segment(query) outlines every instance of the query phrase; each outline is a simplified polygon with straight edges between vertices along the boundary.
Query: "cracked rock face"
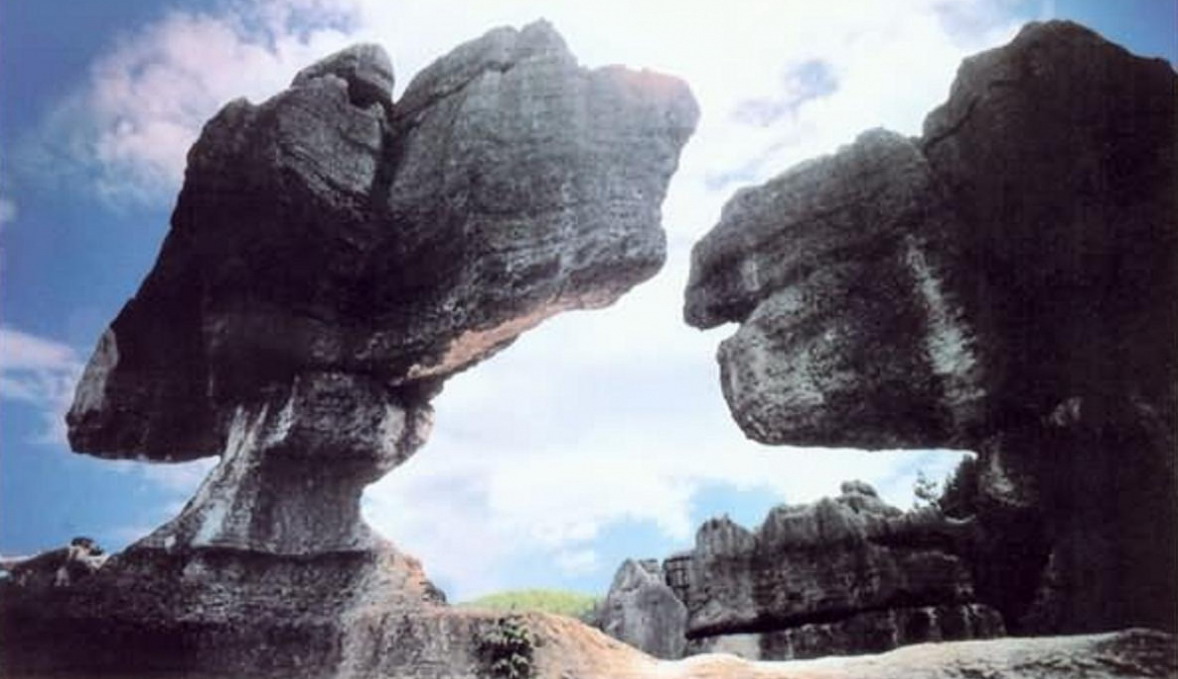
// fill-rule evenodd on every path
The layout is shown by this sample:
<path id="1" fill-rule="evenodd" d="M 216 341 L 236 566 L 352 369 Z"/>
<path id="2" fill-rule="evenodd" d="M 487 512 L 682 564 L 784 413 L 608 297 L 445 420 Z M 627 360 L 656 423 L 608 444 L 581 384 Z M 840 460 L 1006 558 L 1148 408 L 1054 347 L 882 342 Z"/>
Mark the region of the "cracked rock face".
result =
<path id="1" fill-rule="evenodd" d="M 1178 344 L 1173 341 L 1178 293 L 1178 139 L 1175 72 L 1163 61 L 1138 58 L 1074 23 L 1053 22 L 1028 25 L 1011 44 L 965 60 L 946 103 L 929 115 L 919 140 L 873 130 L 831 156 L 804 163 L 759 187 L 744 189 L 730 200 L 717 227 L 695 246 L 685 319 L 699 328 L 737 321 L 741 326 L 719 349 L 722 388 L 735 420 L 749 437 L 766 443 L 879 448 L 958 447 L 981 454 L 981 516 L 988 563 L 978 582 L 982 598 L 1000 608 L 1016 631 L 1088 631 L 1131 625 L 1176 626 L 1178 509 L 1174 457 L 1178 416 Z"/>

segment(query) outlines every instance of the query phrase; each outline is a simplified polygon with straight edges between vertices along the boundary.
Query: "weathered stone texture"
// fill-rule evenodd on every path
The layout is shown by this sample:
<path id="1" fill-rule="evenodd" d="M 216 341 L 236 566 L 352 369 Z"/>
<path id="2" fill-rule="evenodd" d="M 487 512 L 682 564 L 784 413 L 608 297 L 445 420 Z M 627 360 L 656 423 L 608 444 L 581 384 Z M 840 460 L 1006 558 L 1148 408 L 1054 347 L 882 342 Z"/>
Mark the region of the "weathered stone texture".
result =
<path id="1" fill-rule="evenodd" d="M 291 88 L 258 106 L 237 100 L 210 121 L 189 156 L 189 167 L 167 240 L 152 273 L 112 325 L 89 367 L 69 419 L 73 447 L 102 455 L 185 459 L 220 453 L 239 404 L 264 400 L 302 371 L 358 373 L 377 379 L 404 399 L 422 401 L 446 377 L 505 347 L 520 333 L 561 310 L 604 306 L 658 270 L 666 253 L 659 210 L 668 180 L 699 113 L 684 83 L 658 74 L 613 68 L 588 71 L 579 67 L 551 26 L 541 23 L 520 30 L 498 29 L 422 71 L 390 110 L 385 89 L 393 80 L 385 56 L 375 48 L 357 48 L 301 72 Z"/>
<path id="2" fill-rule="evenodd" d="M 692 649 L 710 649 L 712 637 L 753 634 L 758 658 L 783 659 L 829 654 L 876 652 L 919 641 L 995 636 L 1005 632 L 998 613 L 977 602 L 969 563 L 965 558 L 973 538 L 971 524 L 946 518 L 929 509 L 905 513 L 880 501 L 869 485 L 857 482 L 843 484 L 843 495 L 807 505 L 775 507 L 756 531 L 748 531 L 726 518 L 711 520 L 699 528 L 684 590 L 688 613 L 687 636 L 693 640 Z"/>
<path id="3" fill-rule="evenodd" d="M 1178 448 L 1178 342 L 1172 341 L 1178 313 L 1178 77 L 1164 61 L 1138 58 L 1074 23 L 1030 24 L 1008 45 L 965 60 L 946 103 L 928 116 L 920 140 L 871 131 L 831 156 L 802 164 L 760 187 L 741 190 L 726 206 L 719 224 L 695 248 L 685 310 L 687 322 L 703 328 L 734 320 L 742 325 L 720 348 L 721 384 L 734 418 L 748 436 L 767 443 L 878 448 L 947 446 L 972 449 L 981 454 L 980 509 L 982 565 L 976 582 L 983 600 L 1001 609 L 1009 626 L 1022 631 L 1085 631 L 1142 624 L 1172 629 L 1178 624 L 1178 493 L 1173 452 Z M 1028 617 L 1042 569 L 1051 559 L 1054 592 Z"/>
<path id="4" fill-rule="evenodd" d="M 233 101 L 208 123 L 190 153 L 185 181 L 157 264 L 103 336 L 82 378 L 67 420 L 73 449 L 100 456 L 175 461 L 219 454 L 222 459 L 181 514 L 74 587 L 45 589 L 0 582 L 1 668 L 5 676 L 27 672 L 67 676 L 172 674 L 244 677 L 472 677 L 490 672 L 477 639 L 496 624 L 494 615 L 453 614 L 415 561 L 375 535 L 359 516 L 361 490 L 412 455 L 429 435 L 433 397 L 444 379 L 496 353 L 528 329 L 563 310 L 605 306 L 659 270 L 666 254 L 659 205 L 699 111 L 682 81 L 643 71 L 580 68 L 552 27 L 542 21 L 520 30 L 499 29 L 454 51 L 415 77 L 399 102 L 392 102 L 393 72 L 387 54 L 372 44 L 347 49 L 299 72 L 288 89 L 261 104 Z M 553 637 L 551 620 L 533 621 Z"/>
<path id="5" fill-rule="evenodd" d="M 969 558 L 978 536 L 974 522 L 948 519 L 932 508 L 903 512 L 884 503 L 869 484 L 855 481 L 843 483 L 841 495 L 808 505 L 775 507 L 753 532 L 724 517 L 712 519 L 700 526 L 694 550 L 668 558 L 661 569 L 628 560 L 620 569 L 606 601 L 628 606 L 613 616 L 620 623 L 604 630 L 620 639 L 669 648 L 674 639 L 656 639 L 663 634 L 686 636 L 687 644 L 679 649 L 686 654 L 725 652 L 751 659 L 775 660 L 878 652 L 913 643 L 999 636 L 1006 632 L 999 612 L 977 601 Z M 664 609 L 650 606 L 652 599 L 633 594 L 644 589 L 672 594 L 686 605 L 686 622 L 678 628 L 654 623 Z"/>
<path id="6" fill-rule="evenodd" d="M 600 625 L 604 632 L 658 658 L 677 659 L 684 655 L 687 609 L 665 582 L 665 573 L 657 560 L 636 561 L 628 558 L 618 569 L 606 598 L 600 607 Z"/>

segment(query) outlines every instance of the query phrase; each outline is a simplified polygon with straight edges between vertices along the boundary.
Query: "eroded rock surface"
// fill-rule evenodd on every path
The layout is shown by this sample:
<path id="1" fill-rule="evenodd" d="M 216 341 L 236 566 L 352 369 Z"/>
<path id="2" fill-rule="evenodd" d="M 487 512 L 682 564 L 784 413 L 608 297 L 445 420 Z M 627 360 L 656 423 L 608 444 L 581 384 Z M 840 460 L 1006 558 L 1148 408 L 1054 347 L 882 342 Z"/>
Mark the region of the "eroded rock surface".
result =
<path id="1" fill-rule="evenodd" d="M 919 140 L 873 130 L 831 156 L 804 163 L 759 187 L 741 190 L 728 204 L 717 227 L 695 246 L 685 319 L 700 328 L 732 321 L 742 325 L 719 349 L 722 388 L 735 419 L 748 436 L 767 443 L 876 448 L 950 446 L 980 453 L 981 568 L 976 582 L 981 600 L 1002 610 L 1008 626 L 1019 631 L 1084 631 L 1143 625 L 1173 629 L 1178 621 L 1178 490 L 1175 478 L 1178 354 L 1172 331 L 1178 321 L 1178 125 L 1178 77 L 1165 61 L 1138 58 L 1074 23 L 1030 24 L 1008 45 L 965 60 L 946 103 L 928 116 Z"/>
<path id="2" fill-rule="evenodd" d="M 640 560 L 627 559 L 618 569 L 606 598 L 600 607 L 599 622 L 605 633 L 653 656 L 664 659 L 677 659 L 683 657 L 686 640 L 687 608 L 667 584 L 663 568 L 657 560 Z"/>
<path id="3" fill-rule="evenodd" d="M 566 309 L 604 306 L 658 270 L 666 254 L 659 210 L 666 185 L 699 113 L 684 83 L 661 75 L 615 68 L 588 71 L 579 67 L 551 26 L 539 22 L 520 31 L 502 28 L 459 48 L 415 77 L 400 101 L 390 107 L 391 67 L 379 47 L 355 48 L 302 71 L 287 90 L 260 105 L 234 101 L 208 123 L 193 150 L 168 237 L 155 267 L 105 335 L 88 368 L 69 418 L 72 446 L 94 454 L 179 460 L 221 453 L 239 404 L 271 400 L 269 390 L 283 391 L 303 371 L 368 375 L 405 399 L 423 401 L 440 380 L 490 355 L 548 316 Z"/>
<path id="4" fill-rule="evenodd" d="M 754 532 L 724 517 L 710 520 L 698 529 L 694 550 L 669 558 L 660 570 L 665 584 L 686 605 L 685 654 L 726 652 L 750 659 L 776 660 L 871 653 L 920 642 L 994 637 L 1005 632 L 999 612 L 977 601 L 969 557 L 977 537 L 973 522 L 948 519 L 932 508 L 903 512 L 884 503 L 869 484 L 858 481 L 843 483 L 841 495 L 805 505 L 775 507 Z M 627 596 L 631 579 L 620 576 L 634 571 L 624 563 L 606 601 Z M 672 627 L 651 624 L 646 630 L 627 628 L 623 640 L 676 632 Z M 657 610 L 635 611 L 627 618 L 636 622 L 655 619 Z M 641 609 L 642 598 L 631 605 Z"/>
<path id="5" fill-rule="evenodd" d="M 484 359 L 545 318 L 562 310 L 606 305 L 659 269 L 664 257 L 664 236 L 659 224 L 660 200 L 698 113 L 686 85 L 669 77 L 620 69 L 582 70 L 551 26 L 539 22 L 520 31 L 502 28 L 459 48 L 417 75 L 397 104 L 391 101 L 392 68 L 383 50 L 370 44 L 353 47 L 299 72 L 288 89 L 260 105 L 235 100 L 208 123 L 194 148 L 168 237 L 154 269 L 103 337 L 83 377 L 68 418 L 73 448 L 102 456 L 178 460 L 221 453 L 223 461 L 181 517 L 143 543 L 154 547 L 219 546 L 289 554 L 363 548 L 371 541 L 357 515 L 361 489 L 407 458 L 424 442 L 432 418 L 428 401 L 446 377 Z"/>
<path id="6" fill-rule="evenodd" d="M 499 29 L 460 47 L 419 74 L 395 103 L 391 61 L 377 45 L 354 46 L 298 73 L 288 89 L 261 104 L 233 101 L 208 123 L 193 148 L 170 230 L 154 268 L 99 341 L 67 418 L 72 448 L 89 454 L 169 462 L 220 454 L 221 461 L 181 514 L 75 586 L 52 591 L 3 585 L 3 673 L 41 672 L 71 675 L 176 673 L 241 677 L 473 676 L 488 671 L 477 642 L 495 616 L 452 615 L 417 563 L 374 534 L 358 515 L 361 490 L 412 455 L 427 439 L 433 415 L 429 403 L 445 379 L 506 347 L 521 333 L 563 310 L 605 306 L 661 268 L 665 251 L 659 205 L 699 111 L 686 85 L 674 78 L 619 68 L 581 69 L 551 26 L 540 21 L 521 30 Z"/>

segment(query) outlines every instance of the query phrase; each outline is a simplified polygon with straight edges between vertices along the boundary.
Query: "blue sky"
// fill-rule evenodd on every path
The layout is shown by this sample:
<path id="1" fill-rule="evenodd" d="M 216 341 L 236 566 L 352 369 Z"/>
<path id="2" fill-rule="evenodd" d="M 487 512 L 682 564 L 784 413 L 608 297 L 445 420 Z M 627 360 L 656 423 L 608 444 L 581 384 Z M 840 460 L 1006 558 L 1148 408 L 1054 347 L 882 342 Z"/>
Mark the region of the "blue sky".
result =
<path id="1" fill-rule="evenodd" d="M 418 455 L 369 490 L 364 513 L 384 534 L 423 559 L 429 574 L 458 599 L 508 587 L 547 586 L 602 591 L 624 556 L 662 556 L 690 546 L 696 525 L 721 512 L 754 526 L 773 503 L 808 501 L 834 492 L 843 478 L 867 478 L 892 502 L 907 506 L 916 469 L 942 477 L 958 457 L 944 452 L 874 453 L 768 448 L 745 441 L 725 411 L 712 356 L 731 327 L 700 334 L 679 322 L 689 246 L 714 224 L 723 201 L 740 186 L 759 182 L 812 155 L 828 152 L 874 125 L 917 134 L 923 114 L 944 99 L 960 57 L 1007 41 L 1025 20 L 1054 16 L 1082 21 L 1138 53 L 1178 59 L 1174 0 L 1016 2 L 1011 0 L 774 2 L 508 1 L 247 0 L 194 2 L 11 0 L 0 5 L 0 554 L 25 553 L 60 545 L 76 534 L 90 534 L 109 547 L 121 547 L 177 512 L 212 462 L 174 466 L 105 461 L 68 452 L 60 420 L 78 373 L 100 333 L 135 290 L 158 253 L 182 171 L 184 154 L 203 122 L 228 100 L 244 94 L 257 101 L 281 89 L 298 68 L 357 39 L 381 41 L 393 56 L 399 89 L 428 61 L 495 26 L 549 17 L 587 66 L 617 62 L 675 73 L 689 80 L 705 112 L 698 133 L 687 147 L 663 210 L 671 250 L 665 271 L 610 309 L 555 318 L 488 363 L 453 379 L 438 401 L 435 434 Z"/>

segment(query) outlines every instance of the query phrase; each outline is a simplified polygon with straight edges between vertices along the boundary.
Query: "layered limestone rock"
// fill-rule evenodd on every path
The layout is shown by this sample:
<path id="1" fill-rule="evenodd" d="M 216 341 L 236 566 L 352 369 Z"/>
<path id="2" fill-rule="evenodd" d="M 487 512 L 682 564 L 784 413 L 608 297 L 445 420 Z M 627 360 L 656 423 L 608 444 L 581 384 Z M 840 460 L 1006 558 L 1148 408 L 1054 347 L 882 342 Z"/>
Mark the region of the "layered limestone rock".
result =
<path id="1" fill-rule="evenodd" d="M 299 73 L 289 89 L 258 106 L 235 100 L 209 122 L 193 149 L 170 232 L 153 270 L 102 339 L 69 414 L 71 445 L 94 454 L 178 461 L 221 453 L 240 405 L 281 401 L 295 376 L 309 371 L 369 376 L 403 401 L 422 403 L 442 379 L 496 352 L 529 327 L 562 310 L 604 306 L 658 270 L 666 254 L 659 207 L 681 147 L 694 127 L 698 110 L 685 84 L 665 76 L 616 68 L 582 70 L 551 27 L 540 22 L 522 30 L 498 29 L 443 58 L 416 76 L 399 102 L 390 104 L 392 73 L 380 48 L 356 47 Z"/>
<path id="2" fill-rule="evenodd" d="M 606 597 L 599 609 L 599 624 L 605 633 L 658 658 L 675 659 L 683 657 L 686 639 L 687 608 L 667 584 L 664 570 L 656 559 L 637 561 L 629 558 L 619 567 Z"/>
<path id="3" fill-rule="evenodd" d="M 756 531 L 750 531 L 724 517 L 710 520 L 698 529 L 694 551 L 669 558 L 661 570 L 661 583 L 686 605 L 686 626 L 653 625 L 663 607 L 642 609 L 645 600 L 630 595 L 635 567 L 623 564 L 606 601 L 633 600 L 622 639 L 642 639 L 648 646 L 671 647 L 671 640 L 653 641 L 657 634 L 680 634 L 687 638 L 685 654 L 725 652 L 751 659 L 776 660 L 871 653 L 920 642 L 994 637 L 1005 633 L 999 612 L 977 601 L 969 559 L 977 535 L 972 522 L 948 519 L 932 508 L 905 513 L 882 502 L 870 484 L 847 481 L 838 497 L 798 506 L 781 506 L 773 509 Z M 643 588 L 654 592 L 656 586 L 643 581 Z M 646 630 L 635 626 L 648 621 Z M 658 571 L 648 569 L 646 579 Z"/>
<path id="4" fill-rule="evenodd" d="M 685 319 L 700 328 L 736 321 L 741 326 L 719 349 L 722 389 L 735 419 L 749 437 L 768 443 L 873 448 L 955 446 L 980 453 L 980 561 L 976 582 L 981 600 L 1002 610 L 1008 626 L 1022 632 L 1101 630 L 1138 624 L 1174 629 L 1178 615 L 1178 503 L 1174 459 L 1178 418 L 1178 349 L 1171 332 L 1178 320 L 1178 177 L 1177 76 L 1165 61 L 1138 58 L 1074 23 L 1054 22 L 1028 25 L 1009 45 L 965 60 L 946 103 L 928 116 L 919 140 L 874 130 L 830 156 L 802 164 L 759 187 L 740 190 L 725 207 L 719 225 L 695 246 Z"/>
<path id="5" fill-rule="evenodd" d="M 223 676 L 472 676 L 488 669 L 478 638 L 495 630 L 496 615 L 452 615 L 417 563 L 374 534 L 358 515 L 361 490 L 410 457 L 425 442 L 433 418 L 429 402 L 446 378 L 496 353 L 525 331 L 561 310 L 605 306 L 661 268 L 665 252 L 660 202 L 699 112 L 686 85 L 670 77 L 618 68 L 583 70 L 550 25 L 540 22 L 519 30 L 501 28 L 459 48 L 420 73 L 395 103 L 391 62 L 377 45 L 354 46 L 298 73 L 288 89 L 259 105 L 233 101 L 208 123 L 193 148 L 169 233 L 152 271 L 103 336 L 84 374 L 68 417 L 71 447 L 87 454 L 168 462 L 219 454 L 222 460 L 178 517 L 115 557 L 93 576 L 65 589 L 7 587 L 2 599 L 3 673 L 43 672 L 69 675 L 178 673 Z"/>
<path id="6" fill-rule="evenodd" d="M 170 232 L 153 271 L 107 331 L 87 368 L 68 418 L 73 448 L 102 456 L 178 460 L 221 453 L 222 463 L 183 514 L 143 544 L 157 547 L 222 546 L 287 554 L 367 547 L 371 542 L 357 516 L 360 490 L 412 455 L 428 434 L 432 415 L 428 402 L 445 378 L 497 352 L 526 330 L 561 310 L 605 305 L 657 271 L 665 256 L 658 206 L 698 112 L 685 85 L 667 77 L 618 69 L 582 70 L 551 27 L 540 22 L 522 30 L 499 29 L 441 59 L 416 77 L 397 104 L 391 103 L 392 69 L 379 46 L 356 46 L 299 72 L 288 89 L 259 106 L 234 101 L 209 122 L 193 150 Z"/>

